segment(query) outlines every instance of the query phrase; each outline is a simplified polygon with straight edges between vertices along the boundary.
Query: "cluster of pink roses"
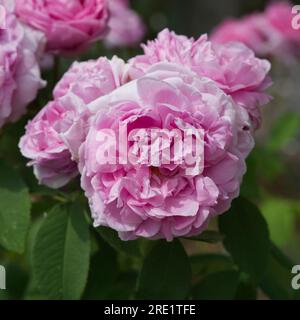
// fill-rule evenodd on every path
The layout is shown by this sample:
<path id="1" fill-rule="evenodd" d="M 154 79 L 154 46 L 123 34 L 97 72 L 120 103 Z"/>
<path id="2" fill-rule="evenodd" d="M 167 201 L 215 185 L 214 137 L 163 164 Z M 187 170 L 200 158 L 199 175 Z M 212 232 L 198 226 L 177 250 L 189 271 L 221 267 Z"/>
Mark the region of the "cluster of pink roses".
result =
<path id="1" fill-rule="evenodd" d="M 128 1 L 122 0 L 14 0 L 0 0 L 1 12 L 0 17 L 3 21 L 3 27 L 0 32 L 0 128 L 4 123 L 17 120 L 26 110 L 27 105 L 35 99 L 37 92 L 45 83 L 41 80 L 40 69 L 40 64 L 45 52 L 68 55 L 77 53 L 85 48 L 92 42 L 105 37 L 105 42 L 111 46 L 117 46 L 130 45 L 141 40 L 144 33 L 144 27 L 139 17 L 129 7 Z"/>
<path id="2" fill-rule="evenodd" d="M 265 12 L 252 14 L 241 18 L 242 19 L 228 19 L 221 23 L 213 32 L 211 36 L 211 40 L 222 44 L 232 41 L 237 41 L 242 42 L 252 49 L 260 56 L 266 57 L 269 56 L 274 56 L 285 59 L 283 61 L 289 61 L 300 54 L 300 30 L 294 27 L 293 26 L 293 20 L 296 18 L 291 4 L 287 2 L 276 2 L 271 4 L 266 8 Z"/>
<path id="3" fill-rule="evenodd" d="M 82 186 L 88 199 L 95 226 L 107 226 L 117 230 L 122 240 L 131 240 L 141 236 L 152 239 L 165 238 L 171 241 L 174 237 L 196 235 L 205 228 L 210 218 L 226 211 L 239 192 L 241 181 L 246 169 L 245 160 L 253 146 L 253 133 L 260 123 L 260 107 L 268 102 L 270 98 L 264 91 L 271 83 L 268 74 L 271 64 L 266 60 L 258 59 L 250 49 L 239 43 L 220 45 L 210 42 L 205 35 L 196 40 L 164 30 L 152 41 L 143 46 L 144 53 L 126 62 L 116 57 L 109 60 L 104 58 L 73 64 L 54 89 L 53 98 L 27 126 L 26 133 L 19 142 L 22 154 L 30 159 L 39 182 L 55 188 L 63 186 L 80 173 Z M 189 128 L 203 131 L 202 167 L 200 171 L 190 174 L 186 174 L 187 163 L 150 165 L 143 163 L 104 163 L 98 160 L 104 147 L 113 145 L 113 136 L 107 136 L 104 142 L 100 134 L 104 130 L 118 134 L 121 126 L 126 125 L 128 137 L 133 130 L 157 128 L 182 132 Z M 117 145 L 116 155 L 120 155 L 123 146 Z M 126 139 L 128 149 L 132 147 L 133 141 Z M 177 150 L 172 148 L 172 154 L 175 159 Z"/>

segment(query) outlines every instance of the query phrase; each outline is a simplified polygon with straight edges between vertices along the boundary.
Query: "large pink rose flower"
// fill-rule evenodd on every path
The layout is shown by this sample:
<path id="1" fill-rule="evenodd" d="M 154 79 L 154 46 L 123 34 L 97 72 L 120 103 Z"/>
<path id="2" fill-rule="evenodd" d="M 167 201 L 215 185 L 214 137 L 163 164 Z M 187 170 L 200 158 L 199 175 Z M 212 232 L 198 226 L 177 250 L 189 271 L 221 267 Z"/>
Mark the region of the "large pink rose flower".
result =
<path id="1" fill-rule="evenodd" d="M 92 110 L 98 110 L 96 116 L 92 122 L 85 142 L 80 149 L 80 168 L 82 175 L 82 186 L 88 198 L 95 226 L 106 226 L 117 230 L 122 240 L 131 240 L 141 236 L 152 239 L 163 238 L 170 240 L 179 236 L 190 236 L 200 233 L 205 227 L 211 217 L 223 213 L 228 209 L 233 198 L 238 195 L 240 185 L 245 169 L 245 159 L 254 145 L 250 129 L 250 120 L 246 110 L 234 103 L 231 97 L 221 90 L 215 82 L 207 78 L 203 78 L 178 64 L 159 63 L 147 69 L 147 74 L 92 102 L 88 107 Z M 151 129 L 175 130 L 183 135 L 189 130 L 201 132 L 199 140 L 192 140 L 200 144 L 190 143 L 182 154 L 187 155 L 198 146 L 202 144 L 199 155 L 194 162 L 180 161 L 180 149 L 171 144 L 171 162 L 166 164 L 162 162 L 148 161 L 149 150 L 147 142 L 136 149 L 134 132 L 141 130 L 151 131 Z M 124 155 L 124 145 L 134 154 L 139 155 L 136 160 L 125 163 L 105 161 L 115 159 L 107 157 L 107 153 L 116 148 L 115 156 Z M 163 156 L 165 148 L 157 148 L 153 153 Z M 118 144 L 114 142 L 120 137 L 127 143 Z M 121 129 L 126 126 L 127 135 Z M 187 172 L 193 162 L 194 168 Z M 146 142 L 148 137 L 140 140 Z M 151 142 L 157 142 L 156 137 Z"/>
<path id="2" fill-rule="evenodd" d="M 15 121 L 26 112 L 26 108 L 35 98 L 39 89 L 45 84 L 41 79 L 38 59 L 42 52 L 44 44 L 43 34 L 39 32 L 26 27 L 19 23 L 14 14 L 14 7 L 11 1 L 0 0 L 0 4 L 6 9 L 5 24 L 5 28 L 0 30 L 0 127 L 7 122 Z"/>
<path id="3" fill-rule="evenodd" d="M 66 54 L 72 54 L 84 49 L 87 45 L 105 35 L 108 19 L 108 7 L 107 0 L 20 0 L 16 0 L 18 17 L 25 23 L 35 28 L 44 32 L 47 38 L 47 49 L 51 52 L 58 52 Z"/>
<path id="4" fill-rule="evenodd" d="M 130 9 L 128 0 L 109 0 L 110 17 L 109 22 L 109 32 L 105 38 L 104 41 L 107 47 L 123 47 L 135 45 L 141 41 L 145 33 L 145 26 L 140 18 L 134 10 Z"/>
<path id="5" fill-rule="evenodd" d="M 123 79 L 122 74 L 125 63 L 120 59 L 114 57 L 111 61 L 105 58 L 101 58 L 81 63 L 75 62 L 70 69 L 63 77 L 57 85 L 54 91 L 54 100 L 47 104 L 33 120 L 29 122 L 26 128 L 26 133 L 21 139 L 20 144 L 20 148 L 23 155 L 31 160 L 29 164 L 33 165 L 35 174 L 39 182 L 53 188 L 58 188 L 63 186 L 78 174 L 77 164 L 76 161 L 79 147 L 84 140 L 88 127 L 91 113 L 86 106 L 86 104 L 101 96 L 109 93 L 122 84 Z"/>
<path id="6" fill-rule="evenodd" d="M 287 2 L 275 2 L 277 3 L 272 3 L 266 8 L 265 12 L 252 14 L 238 19 L 227 19 L 214 29 L 210 37 L 212 41 L 223 44 L 228 42 L 239 41 L 245 44 L 254 51 L 258 55 L 264 57 L 274 56 L 282 59 L 286 62 L 290 62 L 296 56 L 300 54 L 300 31 L 292 28 L 292 21 L 294 16 L 292 12 L 292 5 Z"/>
<path id="7" fill-rule="evenodd" d="M 179 36 L 165 28 L 154 41 L 149 41 L 147 45 L 143 45 L 144 55 L 138 56 L 130 60 L 131 69 L 130 72 L 131 77 L 137 78 L 146 72 L 151 65 L 157 62 L 164 61 L 174 62 L 186 66 L 195 72 L 200 76 L 205 76 L 215 81 L 221 89 L 231 96 L 248 111 L 250 115 L 255 128 L 260 124 L 260 111 L 258 107 L 265 104 L 269 101 L 270 96 L 265 93 L 265 89 L 272 83 L 267 75 L 270 69 L 270 63 L 266 60 L 258 59 L 251 50 L 241 43 L 231 43 L 223 45 L 216 44 L 207 40 L 207 36 L 203 35 L 197 40 L 183 36 Z"/>

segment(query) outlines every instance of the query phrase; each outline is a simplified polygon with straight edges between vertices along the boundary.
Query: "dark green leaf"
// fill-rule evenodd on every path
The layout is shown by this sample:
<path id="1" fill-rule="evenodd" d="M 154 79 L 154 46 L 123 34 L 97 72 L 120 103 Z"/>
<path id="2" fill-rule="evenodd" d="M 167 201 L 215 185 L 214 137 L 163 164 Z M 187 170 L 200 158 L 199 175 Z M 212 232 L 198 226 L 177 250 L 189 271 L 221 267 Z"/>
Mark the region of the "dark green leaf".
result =
<path id="1" fill-rule="evenodd" d="M 6 274 L 6 290 L 0 290 L 0 300 L 22 299 L 25 291 L 28 280 L 28 275 L 26 271 L 22 265 L 16 261 L 9 261 L 11 262 L 3 263 L 4 268 L 5 266 Z"/>
<path id="2" fill-rule="evenodd" d="M 261 162 L 261 158 L 257 157 L 253 152 L 248 158 L 247 161 L 247 171 L 243 178 L 243 181 L 241 187 L 241 195 L 247 198 L 247 199 L 256 200 L 261 198 L 261 192 L 260 187 L 258 181 L 258 170 L 257 165 Z"/>
<path id="3" fill-rule="evenodd" d="M 207 253 L 209 254 L 203 254 L 192 256 L 190 258 L 191 265 L 192 267 L 193 275 L 200 276 L 206 275 L 210 273 L 221 272 L 219 271 L 230 270 L 236 268 L 232 261 L 231 257 L 223 255 L 217 254 L 211 254 Z"/>
<path id="4" fill-rule="evenodd" d="M 264 219 L 257 207 L 247 200 L 240 197 L 233 202 L 230 210 L 219 217 L 219 224 L 220 230 L 225 236 L 224 245 L 232 256 L 235 263 L 239 266 L 240 270 L 250 275 L 253 282 L 258 282 L 262 277 L 266 271 L 270 250 L 270 244 L 268 228 Z"/>
<path id="5" fill-rule="evenodd" d="M 0 162 L 0 244 L 7 249 L 21 254 L 24 250 L 25 243 L 30 221 L 30 197 L 27 189 L 17 172 L 2 162 Z"/>
<path id="6" fill-rule="evenodd" d="M 216 231 L 210 230 L 209 230 L 202 232 L 200 235 L 192 237 L 185 237 L 185 239 L 190 240 L 198 241 L 203 242 L 212 243 L 217 243 L 223 241 L 224 237 L 223 235 Z"/>
<path id="7" fill-rule="evenodd" d="M 224 271 L 215 273 L 211 273 L 202 279 L 193 289 L 193 298 L 207 300 L 217 300 L 215 299 L 229 300 L 234 298 L 237 290 L 238 285 L 239 275 L 238 271 L 234 270 L 230 270 L 228 271 Z"/>
<path id="8" fill-rule="evenodd" d="M 238 285 L 237 290 L 235 297 L 235 300 L 256 300 L 257 296 L 257 289 L 253 284 L 249 278 L 249 276 L 245 274 L 241 274 L 240 277 Z"/>
<path id="9" fill-rule="evenodd" d="M 135 292 L 135 287 L 137 278 L 137 274 L 134 272 L 130 271 L 128 272 L 120 273 L 116 281 L 111 287 L 109 291 L 107 293 L 107 299 L 119 299 L 117 300 L 124 299 L 132 299 Z"/>
<path id="10" fill-rule="evenodd" d="M 117 251 L 132 256 L 136 257 L 140 257 L 141 254 L 138 241 L 122 241 L 119 237 L 116 231 L 113 230 L 109 228 L 103 227 L 98 227 L 97 230 L 103 239 L 113 248 Z"/>
<path id="11" fill-rule="evenodd" d="M 146 257 L 144 261 L 138 283 L 138 290 L 137 297 L 141 299 L 182 299 L 186 298 L 190 287 L 191 277 L 191 269 L 188 257 L 184 249 L 179 241 L 176 240 L 170 243 L 163 241 L 159 241 Z"/>
<path id="12" fill-rule="evenodd" d="M 41 292 L 51 299 L 79 299 L 85 287 L 89 268 L 90 250 L 90 241 L 88 225 L 85 219 L 84 210 L 80 203 L 76 201 L 72 206 L 66 206 L 56 207 L 48 214 L 39 230 L 37 235 L 33 253 L 33 267 L 35 276 Z"/>
<path id="13" fill-rule="evenodd" d="M 291 272 L 292 268 L 295 264 L 288 259 L 275 245 L 271 245 L 271 256 L 268 265 L 267 271 L 265 275 L 261 281 L 260 285 L 263 291 L 272 299 L 288 300 L 293 299 L 300 299 L 300 292 L 292 289 L 291 281 L 293 276 Z"/>
<path id="14" fill-rule="evenodd" d="M 118 275 L 119 270 L 116 253 L 113 249 L 106 244 L 103 244 L 100 248 L 92 257 L 91 262 L 87 285 L 85 291 L 83 298 L 91 300 L 92 299 L 105 299 L 112 286 L 114 286 Z"/>

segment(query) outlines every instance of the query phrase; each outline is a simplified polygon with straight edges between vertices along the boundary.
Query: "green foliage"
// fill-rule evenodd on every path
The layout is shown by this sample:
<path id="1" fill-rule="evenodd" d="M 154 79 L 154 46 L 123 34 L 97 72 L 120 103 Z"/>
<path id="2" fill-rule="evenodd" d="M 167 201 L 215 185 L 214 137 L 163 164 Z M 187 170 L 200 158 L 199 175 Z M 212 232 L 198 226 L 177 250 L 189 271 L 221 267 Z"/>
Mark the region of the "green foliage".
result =
<path id="1" fill-rule="evenodd" d="M 0 244 L 8 250 L 13 251 L 21 254 L 24 250 L 25 241 L 29 227 L 30 219 L 30 198 L 28 190 L 26 186 L 16 171 L 1 161 L 0 164 Z"/>
<path id="2" fill-rule="evenodd" d="M 191 256 L 190 259 L 193 275 L 197 277 L 206 275 L 210 273 L 215 273 L 234 269 L 236 268 L 231 258 L 231 257 L 224 255 L 218 254 L 214 254 L 210 253 L 212 254 L 202 254 Z"/>
<path id="3" fill-rule="evenodd" d="M 193 298 L 198 299 L 212 300 L 216 299 L 220 299 L 225 300 L 234 299 L 238 286 L 239 275 L 238 271 L 234 270 L 225 270 L 227 271 L 222 271 L 214 273 L 209 274 L 201 280 L 199 284 L 193 288 Z"/>
<path id="4" fill-rule="evenodd" d="M 261 281 L 260 285 L 262 289 L 271 299 L 286 300 L 295 299 L 300 300 L 300 295 L 299 291 L 293 290 L 291 283 L 291 272 L 292 268 L 295 263 L 291 262 L 276 246 L 272 244 L 271 249 L 271 256 L 268 265 L 267 271 L 265 275 Z"/>
<path id="5" fill-rule="evenodd" d="M 220 216 L 219 221 L 219 225 L 221 232 L 225 235 L 224 244 L 225 248 L 229 251 L 232 256 L 235 263 L 239 266 L 240 270 L 250 275 L 253 282 L 257 283 L 263 276 L 267 267 L 270 249 L 270 244 L 268 228 L 266 222 L 256 206 L 247 200 L 242 198 L 239 198 L 234 201 L 230 210 L 225 214 Z"/>
<path id="6" fill-rule="evenodd" d="M 84 210 L 77 200 L 75 204 L 55 207 L 46 217 L 37 233 L 33 250 L 33 269 L 39 289 L 42 293 L 50 299 L 79 299 L 85 287 L 88 275 L 90 256 L 90 244 L 89 229 L 84 214 Z"/>
<path id="7" fill-rule="evenodd" d="M 28 275 L 23 265 L 19 263 L 21 261 L 9 261 L 5 263 L 2 263 L 6 270 L 6 277 L 7 275 L 6 284 L 6 290 L 0 290 L 0 300 L 9 300 L 13 299 L 15 300 L 22 299 L 24 295 L 28 281 Z"/>
<path id="8" fill-rule="evenodd" d="M 144 299 L 182 299 L 186 298 L 189 291 L 191 280 L 191 269 L 188 257 L 184 249 L 178 240 L 174 240 L 171 244 L 164 241 L 159 241 L 146 257 L 143 263 L 142 269 L 139 278 L 137 292 L 137 298 Z"/>
<path id="9" fill-rule="evenodd" d="M 103 239 L 113 248 L 117 251 L 123 253 L 125 253 L 131 256 L 138 257 L 141 255 L 140 249 L 138 241 L 130 241 L 126 242 L 121 240 L 118 235 L 117 232 L 109 228 L 103 227 L 101 227 L 97 229 L 97 230 Z"/>
<path id="10" fill-rule="evenodd" d="M 254 151 L 249 157 L 247 160 L 247 171 L 243 178 L 243 182 L 241 188 L 241 195 L 244 197 L 253 201 L 258 201 L 256 200 L 261 199 L 261 190 L 258 181 L 259 172 L 259 168 L 257 160 Z"/>
<path id="11" fill-rule="evenodd" d="M 112 284 L 116 284 L 120 269 L 118 263 L 117 256 L 116 252 L 103 242 L 100 246 L 96 252 L 91 258 L 91 262 L 89 275 L 87 285 L 83 297 L 85 299 L 104 299 L 109 297 L 109 293 L 112 289 Z"/>
<path id="12" fill-rule="evenodd" d="M 202 232 L 200 235 L 192 237 L 188 237 L 184 239 L 198 241 L 209 243 L 216 243 L 221 242 L 224 238 L 224 236 L 218 232 L 216 231 L 210 230 L 209 230 Z"/>
<path id="13" fill-rule="evenodd" d="M 242 273 L 241 275 L 240 273 L 239 282 L 236 290 L 235 299 L 238 300 L 255 300 L 257 297 L 257 287 L 252 283 L 250 277 L 249 279 L 248 275 Z"/>

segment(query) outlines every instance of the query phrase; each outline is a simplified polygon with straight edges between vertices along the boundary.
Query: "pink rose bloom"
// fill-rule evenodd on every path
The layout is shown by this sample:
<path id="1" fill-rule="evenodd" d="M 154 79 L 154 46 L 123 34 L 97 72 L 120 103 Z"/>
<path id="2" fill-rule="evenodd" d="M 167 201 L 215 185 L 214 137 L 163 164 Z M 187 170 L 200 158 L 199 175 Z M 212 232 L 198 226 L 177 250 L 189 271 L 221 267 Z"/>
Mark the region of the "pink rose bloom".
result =
<path id="1" fill-rule="evenodd" d="M 210 37 L 211 41 L 222 44 L 230 42 L 241 42 L 253 50 L 258 56 L 265 57 L 270 56 L 276 53 L 279 55 L 284 40 L 282 37 L 268 22 L 262 14 L 253 14 L 241 19 L 228 19 L 221 23 L 212 33 Z"/>
<path id="2" fill-rule="evenodd" d="M 18 120 L 26 111 L 28 104 L 34 100 L 38 91 L 44 84 L 41 78 L 38 62 L 38 58 L 42 51 L 44 43 L 43 35 L 39 32 L 24 26 L 18 22 L 14 14 L 14 7 L 11 1 L 0 0 L 0 4 L 5 8 L 5 29 L 0 29 L 0 127 L 6 123 Z"/>
<path id="3" fill-rule="evenodd" d="M 130 60 L 131 69 L 130 72 L 131 77 L 135 78 L 139 77 L 146 72 L 151 65 L 160 61 L 165 61 L 174 62 L 186 66 L 195 72 L 200 76 L 205 76 L 217 82 L 218 86 L 228 94 L 229 94 L 249 112 L 255 128 L 260 124 L 260 111 L 258 107 L 267 103 L 271 97 L 263 91 L 272 83 L 267 75 L 270 69 L 270 63 L 266 60 L 258 59 L 251 50 L 242 44 L 238 43 L 231 43 L 224 45 L 215 44 L 207 40 L 207 36 L 203 35 L 197 40 L 183 36 L 179 36 L 165 28 L 158 36 L 156 40 L 147 42 L 147 45 L 143 45 L 144 55 L 138 56 Z"/>
<path id="4" fill-rule="evenodd" d="M 268 6 L 266 10 L 265 15 L 267 20 L 294 48 L 299 55 L 300 45 L 300 29 L 297 30 L 292 27 L 292 21 L 295 15 L 292 12 L 292 4 L 287 2 L 276 2 L 278 3 L 273 3 Z"/>
<path id="5" fill-rule="evenodd" d="M 78 157 L 79 147 L 85 139 L 90 117 L 93 116 L 94 111 L 86 108 L 86 105 L 94 100 L 111 92 L 124 84 L 129 80 L 127 76 L 127 67 L 124 61 L 118 57 L 114 56 L 111 60 L 101 57 L 97 60 L 92 60 L 85 62 L 74 62 L 70 69 L 65 74 L 56 86 L 53 93 L 55 99 L 60 99 L 61 97 L 68 96 L 69 102 L 73 109 L 77 110 L 77 114 L 74 117 L 73 122 L 68 131 L 63 134 L 64 142 L 68 147 L 73 159 L 77 161 Z M 76 97 L 80 98 L 84 104 L 84 108 L 81 108 L 81 104 Z"/>
<path id="6" fill-rule="evenodd" d="M 111 48 L 116 47 L 125 47 L 135 45 L 141 41 L 145 33 L 145 26 L 140 18 L 134 11 L 129 8 L 129 0 L 109 0 L 110 17 L 109 22 L 109 32 L 105 38 L 104 41 L 107 47 Z"/>
<path id="7" fill-rule="evenodd" d="M 17 6 L 16 8 L 18 16 L 24 23 L 45 33 L 47 40 L 47 50 L 54 53 L 59 52 L 65 54 L 73 54 L 84 49 L 87 45 L 103 36 L 106 30 L 108 19 L 108 6 L 106 0 L 22 0 L 16 0 Z"/>
<path id="8" fill-rule="evenodd" d="M 121 73 L 125 65 L 122 60 L 114 57 L 111 61 L 105 58 L 101 58 L 81 63 L 75 62 L 70 69 L 59 82 L 54 90 L 54 100 L 46 105 L 32 121 L 29 122 L 26 128 L 26 133 L 21 139 L 19 146 L 23 155 L 31 160 L 29 164 L 33 165 L 35 174 L 39 182 L 53 188 L 58 188 L 63 186 L 78 174 L 77 163 L 76 164 L 78 150 L 85 137 L 88 126 L 91 113 L 87 108 L 86 104 L 101 96 L 111 92 L 117 87 L 121 85 L 122 78 Z"/>
<path id="9" fill-rule="evenodd" d="M 98 110 L 85 141 L 80 150 L 80 168 L 82 175 L 82 186 L 89 200 L 95 227 L 104 226 L 117 230 L 122 240 L 130 240 L 142 237 L 153 239 L 164 238 L 170 241 L 175 237 L 198 235 L 207 225 L 210 218 L 224 212 L 228 209 L 233 198 L 237 197 L 242 177 L 245 171 L 245 159 L 253 146 L 253 139 L 249 129 L 250 125 L 248 114 L 217 86 L 215 82 L 207 78 L 202 78 L 180 65 L 167 63 L 159 63 L 149 68 L 146 75 L 119 88 L 107 95 L 92 102 L 88 107 L 92 110 Z M 147 142 L 137 151 L 133 142 L 135 129 L 149 130 L 153 129 L 174 130 L 183 134 L 188 130 L 201 132 L 202 147 L 194 163 L 194 170 L 187 172 L 192 162 L 178 162 L 180 151 L 172 143 L 170 152 L 171 158 L 170 164 L 148 161 L 149 150 Z M 139 155 L 135 163 L 130 161 L 124 164 L 106 162 L 106 152 L 116 147 L 116 155 L 122 155 L 126 144 L 128 149 Z M 189 156 L 191 150 L 195 151 L 195 144 L 190 142 L 182 154 Z M 122 144 L 115 144 L 115 139 L 120 134 L 126 143 Z M 162 148 L 157 148 L 154 153 L 162 156 Z M 127 135 L 119 129 L 127 126 Z M 102 136 L 105 131 L 107 136 Z"/>
<path id="10" fill-rule="evenodd" d="M 63 186 L 78 174 L 77 166 L 76 162 L 72 161 L 70 153 L 61 136 L 61 134 L 67 131 L 72 124 L 73 120 L 76 115 L 76 111 L 68 108 L 68 104 L 61 101 L 52 101 L 45 106 L 40 112 L 26 127 L 26 134 L 20 139 L 20 148 L 23 155 L 31 160 L 28 165 L 33 165 L 34 169 L 34 173 L 40 183 L 48 186 L 52 188 L 58 188 Z"/>
<path id="11" fill-rule="evenodd" d="M 210 37 L 212 41 L 223 44 L 228 42 L 239 41 L 245 44 L 250 48 L 258 55 L 263 57 L 274 56 L 283 59 L 287 62 L 291 61 L 295 55 L 299 55 L 300 45 L 300 31 L 292 29 L 292 21 L 294 16 L 292 13 L 292 5 L 287 2 L 277 2 L 269 5 L 265 12 L 250 15 L 243 17 L 240 19 L 228 19 L 221 23 L 212 33 Z"/>
<path id="12" fill-rule="evenodd" d="M 101 96 L 109 93 L 126 82 L 125 73 L 126 66 L 123 60 L 115 56 L 110 60 L 101 56 L 98 60 L 91 60 L 83 62 L 74 62 L 68 71 L 63 76 L 54 89 L 54 97 L 57 98 L 64 96 L 70 91 L 82 98 L 85 103 L 88 103 Z"/>

